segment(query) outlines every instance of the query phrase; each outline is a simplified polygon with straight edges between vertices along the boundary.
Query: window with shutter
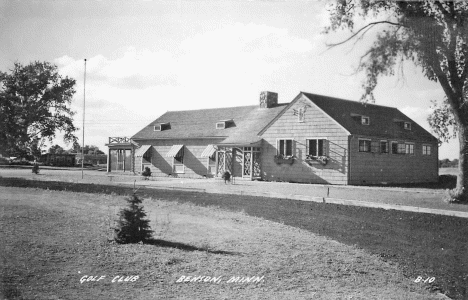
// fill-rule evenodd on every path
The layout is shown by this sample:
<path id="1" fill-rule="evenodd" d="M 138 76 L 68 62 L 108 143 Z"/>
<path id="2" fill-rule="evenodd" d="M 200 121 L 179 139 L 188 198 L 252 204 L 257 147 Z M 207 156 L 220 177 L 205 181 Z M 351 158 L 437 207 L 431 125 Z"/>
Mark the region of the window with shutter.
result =
<path id="1" fill-rule="evenodd" d="M 277 140 L 277 155 L 286 156 L 292 156 L 293 154 L 293 140 L 291 139 L 281 139 Z"/>
<path id="2" fill-rule="evenodd" d="M 371 152 L 371 142 L 370 140 L 360 139 L 358 140 L 359 144 L 359 152 Z"/>
<path id="3" fill-rule="evenodd" d="M 306 142 L 306 147 L 307 147 L 306 151 L 306 155 L 311 156 L 328 156 L 328 140 L 326 139 L 307 139 Z"/>
<path id="4" fill-rule="evenodd" d="M 389 149 L 388 148 L 388 142 L 386 141 L 380 141 L 380 153 L 388 153 Z"/>

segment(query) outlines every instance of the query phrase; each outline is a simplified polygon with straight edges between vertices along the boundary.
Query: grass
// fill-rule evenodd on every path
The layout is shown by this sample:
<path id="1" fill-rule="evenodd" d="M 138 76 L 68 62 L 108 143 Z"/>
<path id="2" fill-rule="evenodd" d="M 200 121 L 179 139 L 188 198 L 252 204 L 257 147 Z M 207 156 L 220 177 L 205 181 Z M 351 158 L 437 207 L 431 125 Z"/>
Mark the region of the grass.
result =
<path id="1" fill-rule="evenodd" d="M 468 255 L 468 220 L 460 218 L 362 207 L 355 207 L 280 199 L 244 196 L 160 190 L 142 189 L 142 193 L 148 196 L 163 198 L 168 201 L 175 201 L 179 203 L 192 203 L 202 206 L 217 207 L 254 216 L 295 227 L 339 241 L 348 245 L 354 245 L 391 263 L 398 264 L 407 278 L 413 280 L 420 276 L 426 278 L 435 277 L 435 281 L 429 287 L 434 290 L 440 290 L 455 299 L 463 299 L 467 298 Z M 78 184 L 47 181 L 49 182 L 0 178 L 0 185 L 47 188 L 52 189 L 126 195 L 132 192 L 130 188 L 89 184 Z M 202 245 L 193 245 L 200 248 L 207 248 Z"/>
<path id="2" fill-rule="evenodd" d="M 143 202 L 156 235 L 153 244 L 120 245 L 109 242 L 112 232 L 109 228 L 119 208 L 126 204 L 122 196 L 90 194 L 7 187 L 2 189 L 0 197 L 2 243 L 1 292 L 6 299 L 312 299 L 437 299 L 424 285 L 404 276 L 398 266 L 352 246 L 348 246 L 304 230 L 249 216 L 239 212 L 231 212 L 212 207 L 207 208 L 188 203 L 150 199 Z M 193 282 L 177 283 L 183 276 L 207 276 L 220 278 L 218 283 Z M 228 280 L 232 277 L 260 277 L 259 283 L 233 283 Z M 111 282 L 116 278 L 128 278 L 128 282 Z M 93 275 L 101 281 L 83 281 Z M 203 199 L 203 195 L 189 195 L 193 198 Z"/>
<path id="3" fill-rule="evenodd" d="M 440 174 L 439 177 L 438 182 L 430 183 L 413 183 L 401 184 L 373 185 L 369 185 L 372 186 L 380 186 L 390 187 L 413 188 L 417 188 L 430 189 L 439 190 L 454 189 L 456 186 L 457 176 L 451 172 L 453 172 L 451 169 L 450 173 L 444 174 Z"/>
<path id="4" fill-rule="evenodd" d="M 442 175 L 456 175 L 454 176 L 458 175 L 459 169 L 457 168 L 439 168 L 439 174 Z"/>

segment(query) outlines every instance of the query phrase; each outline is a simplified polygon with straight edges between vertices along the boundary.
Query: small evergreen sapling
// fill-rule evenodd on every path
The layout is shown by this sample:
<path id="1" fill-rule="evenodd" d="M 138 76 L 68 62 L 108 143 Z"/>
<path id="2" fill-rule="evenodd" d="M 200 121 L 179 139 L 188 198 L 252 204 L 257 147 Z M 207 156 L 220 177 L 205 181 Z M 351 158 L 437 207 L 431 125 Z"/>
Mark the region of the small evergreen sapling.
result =
<path id="1" fill-rule="evenodd" d="M 134 193 L 125 200 L 128 202 L 128 207 L 121 209 L 119 213 L 120 218 L 118 222 L 117 228 L 115 228 L 115 241 L 120 244 L 146 242 L 151 241 L 153 232 L 149 224 L 149 220 L 145 219 L 146 215 L 143 208 L 141 199 Z"/>

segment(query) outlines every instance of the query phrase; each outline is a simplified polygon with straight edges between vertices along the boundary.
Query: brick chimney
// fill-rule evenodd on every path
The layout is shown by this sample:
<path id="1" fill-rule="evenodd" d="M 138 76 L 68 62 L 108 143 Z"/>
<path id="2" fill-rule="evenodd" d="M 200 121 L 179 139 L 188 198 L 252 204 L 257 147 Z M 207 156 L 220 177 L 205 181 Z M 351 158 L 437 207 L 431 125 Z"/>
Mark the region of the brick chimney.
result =
<path id="1" fill-rule="evenodd" d="M 276 106 L 278 103 L 278 94 L 273 92 L 266 91 L 262 91 L 260 94 L 260 108 L 270 108 Z"/>

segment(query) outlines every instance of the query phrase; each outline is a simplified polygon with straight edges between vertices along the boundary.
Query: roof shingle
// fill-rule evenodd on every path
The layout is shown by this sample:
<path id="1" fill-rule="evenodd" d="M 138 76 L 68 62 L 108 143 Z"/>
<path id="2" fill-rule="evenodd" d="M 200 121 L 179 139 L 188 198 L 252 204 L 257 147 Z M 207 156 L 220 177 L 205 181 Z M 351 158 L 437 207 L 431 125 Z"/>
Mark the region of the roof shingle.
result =
<path id="1" fill-rule="evenodd" d="M 225 138 L 220 144 L 228 144 L 247 145 L 255 143 L 261 140 L 259 133 L 276 120 L 294 101 L 290 103 L 279 104 L 271 108 L 261 108 L 257 105 L 236 107 L 180 111 L 171 111 L 167 112 L 149 124 L 133 136 L 132 140 L 161 139 L 215 138 Z M 364 104 L 360 102 L 301 92 L 297 98 L 302 94 L 342 126 L 351 134 L 386 138 L 433 142 L 438 141 L 435 137 L 396 108 L 372 104 Z M 224 129 L 216 129 L 216 123 L 223 120 L 233 120 L 233 124 Z M 169 129 L 154 132 L 154 125 L 160 123 L 170 123 Z M 370 125 L 361 125 L 360 115 L 370 117 Z M 412 126 L 411 130 L 405 130 L 400 121 L 411 122 Z"/>
<path id="2" fill-rule="evenodd" d="M 438 141 L 434 136 L 396 108 L 391 107 L 359 102 L 358 101 L 346 100 L 303 92 L 306 97 L 331 117 L 352 134 L 356 135 L 375 136 L 385 138 L 389 138 L 409 140 L 415 140 L 433 142 Z M 354 117 L 358 115 L 366 116 L 370 118 L 370 125 L 362 125 L 360 118 Z M 411 130 L 404 129 L 402 122 L 411 122 Z"/>
<path id="3" fill-rule="evenodd" d="M 257 133 L 270 122 L 285 106 L 280 104 L 276 107 L 267 109 L 256 106 L 247 106 L 224 108 L 208 109 L 184 111 L 171 111 L 167 112 L 141 130 L 131 138 L 135 140 L 150 139 L 177 139 L 217 137 L 222 138 L 228 138 L 228 142 L 233 140 L 237 143 L 248 142 L 259 139 Z M 223 120 L 233 120 L 233 124 L 224 129 L 216 129 L 216 123 Z M 170 129 L 159 131 L 154 131 L 154 125 L 160 123 L 170 123 Z"/>

